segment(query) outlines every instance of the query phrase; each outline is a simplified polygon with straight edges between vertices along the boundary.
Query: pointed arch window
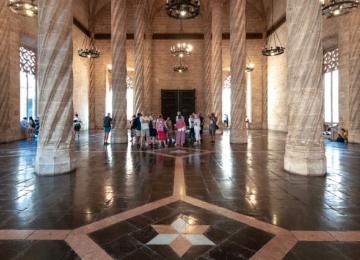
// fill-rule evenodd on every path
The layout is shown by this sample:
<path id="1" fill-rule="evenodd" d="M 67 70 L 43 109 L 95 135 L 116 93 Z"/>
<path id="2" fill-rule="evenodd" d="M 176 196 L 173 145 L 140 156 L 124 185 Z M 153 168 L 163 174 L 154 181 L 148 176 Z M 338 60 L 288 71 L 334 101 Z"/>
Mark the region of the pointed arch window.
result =
<path id="1" fill-rule="evenodd" d="M 339 64 L 339 49 L 335 47 L 334 49 L 328 50 L 324 52 L 323 70 L 324 76 L 324 114 L 325 122 L 331 126 L 335 125 L 339 123 L 339 72 L 338 68 Z"/>
<path id="2" fill-rule="evenodd" d="M 37 98 L 36 75 L 36 54 L 34 50 L 21 46 L 19 50 L 20 60 L 20 120 L 24 117 L 31 117 L 31 116 L 35 118 L 37 114 Z"/>

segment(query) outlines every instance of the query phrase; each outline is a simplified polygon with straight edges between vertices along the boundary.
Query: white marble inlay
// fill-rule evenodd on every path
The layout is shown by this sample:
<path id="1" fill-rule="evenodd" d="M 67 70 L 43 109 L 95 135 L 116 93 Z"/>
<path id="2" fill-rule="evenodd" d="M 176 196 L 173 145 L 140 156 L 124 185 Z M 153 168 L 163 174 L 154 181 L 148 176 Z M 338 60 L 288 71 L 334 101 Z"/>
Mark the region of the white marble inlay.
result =
<path id="1" fill-rule="evenodd" d="M 146 244 L 150 245 L 169 245 L 180 235 L 178 234 L 158 234 L 158 235 Z"/>
<path id="2" fill-rule="evenodd" d="M 193 246 L 198 245 L 207 245 L 214 246 L 215 244 L 205 236 L 201 234 L 187 234 L 182 236 L 187 239 Z"/>

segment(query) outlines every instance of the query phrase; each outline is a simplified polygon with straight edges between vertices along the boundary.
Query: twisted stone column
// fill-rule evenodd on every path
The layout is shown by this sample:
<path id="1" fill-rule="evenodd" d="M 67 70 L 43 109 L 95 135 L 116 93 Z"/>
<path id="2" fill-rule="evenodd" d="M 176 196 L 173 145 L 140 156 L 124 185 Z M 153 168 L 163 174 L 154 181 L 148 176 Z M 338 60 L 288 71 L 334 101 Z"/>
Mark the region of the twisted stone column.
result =
<path id="1" fill-rule="evenodd" d="M 213 0 L 212 3 L 212 29 L 211 27 L 212 33 L 212 60 L 211 64 L 212 82 L 212 105 L 213 111 L 218 119 L 219 125 L 222 126 L 222 91 L 223 87 L 222 68 L 222 0 Z"/>
<path id="2" fill-rule="evenodd" d="M 323 100 L 322 69 L 323 53 L 321 39 L 322 19 L 319 1 L 307 0 L 300 1 L 296 0 L 288 0 L 287 10 L 288 24 L 288 86 L 289 90 L 288 97 L 289 110 L 288 119 L 288 131 L 284 162 L 284 169 L 292 173 L 304 175 L 324 175 L 326 171 L 326 160 L 322 136 L 323 112 Z"/>
<path id="3" fill-rule="evenodd" d="M 89 108 L 89 129 L 96 129 L 96 110 L 95 106 L 96 102 L 95 93 L 95 61 L 94 59 L 90 59 L 89 64 L 89 71 L 90 69 L 89 76 L 89 100 L 88 104 Z"/>
<path id="4" fill-rule="evenodd" d="M 212 49 L 211 38 L 211 18 L 210 11 L 208 11 L 207 15 L 203 18 L 207 21 L 205 21 L 204 36 L 204 88 L 204 92 L 206 96 L 205 101 L 205 117 L 212 113 L 213 112 L 212 103 L 212 89 L 211 68 L 212 70 L 211 61 L 211 53 Z"/>
<path id="5" fill-rule="evenodd" d="M 350 17 L 350 62 L 349 66 L 350 70 L 349 99 L 349 142 L 356 143 L 360 143 L 360 10 L 354 10 Z"/>
<path id="6" fill-rule="evenodd" d="M 39 97 L 40 120 L 41 124 L 37 152 L 35 168 L 36 173 L 40 175 L 53 175 L 66 173 L 75 169 L 75 159 L 73 153 L 73 135 L 72 130 L 73 108 L 73 72 L 72 68 L 73 56 L 72 27 L 73 21 L 71 0 L 39 0 L 38 32 L 38 78 L 40 94 Z"/>
<path id="7" fill-rule="evenodd" d="M 146 112 L 144 110 L 144 59 L 145 41 L 144 37 L 145 29 L 145 0 L 135 0 L 135 20 L 134 33 L 135 49 L 134 53 L 135 57 L 135 73 L 134 96 L 134 113 L 142 112 Z"/>
<path id="8" fill-rule="evenodd" d="M 152 33 L 146 33 L 145 42 L 145 46 L 144 67 L 144 110 L 148 112 L 150 112 L 152 107 L 152 102 L 151 104 L 152 98 Z"/>
<path id="9" fill-rule="evenodd" d="M 246 4 L 246 0 L 230 0 L 230 45 L 231 67 L 231 124 L 230 143 L 247 143 L 247 132 L 245 120 L 246 120 L 246 76 L 245 72 L 246 64 L 246 17 L 245 12 Z"/>
<path id="10" fill-rule="evenodd" d="M 126 94 L 127 84 L 126 80 L 127 76 L 127 67 L 126 61 L 127 57 L 126 42 L 126 0 L 111 0 L 111 20 L 112 42 L 112 85 L 113 127 L 111 137 L 112 143 L 128 143 L 127 126 L 127 109 Z"/>
<path id="11" fill-rule="evenodd" d="M 10 106 L 9 102 L 10 98 L 10 89 L 9 91 L 10 85 L 10 30 L 11 28 L 9 22 L 9 10 L 6 1 L 1 1 L 0 4 L 0 49 L 2 50 L 2 54 L 0 56 L 0 132 L 2 133 L 0 136 L 0 143 L 7 141 L 10 127 L 9 122 L 9 110 Z"/>

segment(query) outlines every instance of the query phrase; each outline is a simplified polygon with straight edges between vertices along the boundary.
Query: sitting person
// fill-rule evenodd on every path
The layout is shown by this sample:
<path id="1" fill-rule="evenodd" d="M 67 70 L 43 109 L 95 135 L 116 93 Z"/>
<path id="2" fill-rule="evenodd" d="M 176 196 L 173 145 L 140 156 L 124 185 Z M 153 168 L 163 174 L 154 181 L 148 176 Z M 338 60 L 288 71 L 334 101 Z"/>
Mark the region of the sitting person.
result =
<path id="1" fill-rule="evenodd" d="M 348 143 L 348 131 L 343 128 L 341 128 L 341 132 L 337 134 L 339 135 L 338 136 L 336 140 L 338 142 Z"/>

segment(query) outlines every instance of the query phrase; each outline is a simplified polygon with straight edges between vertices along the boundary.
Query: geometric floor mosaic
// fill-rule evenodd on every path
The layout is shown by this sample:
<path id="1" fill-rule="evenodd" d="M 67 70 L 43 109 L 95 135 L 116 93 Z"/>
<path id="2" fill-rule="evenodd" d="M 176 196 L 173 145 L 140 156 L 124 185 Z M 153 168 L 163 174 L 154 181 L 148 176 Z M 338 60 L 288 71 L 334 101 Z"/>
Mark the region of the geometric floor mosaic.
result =
<path id="1" fill-rule="evenodd" d="M 0 230 L 0 259 L 185 259 L 262 259 L 271 260 L 286 259 L 290 260 L 317 259 L 359 259 L 360 233 L 356 228 L 330 229 L 325 225 L 320 229 L 312 229 L 311 225 L 305 230 L 279 225 L 253 215 L 238 211 L 231 205 L 222 205 L 223 200 L 216 200 L 220 195 L 229 201 L 241 198 L 246 190 L 240 188 L 230 189 L 229 178 L 235 183 L 240 183 L 252 181 L 252 172 L 259 174 L 257 168 L 260 164 L 251 164 L 255 168 L 243 167 L 242 163 L 249 163 L 253 160 L 263 159 L 263 152 L 254 152 L 248 161 L 229 159 L 228 164 L 223 164 L 215 159 L 209 167 L 207 157 L 212 156 L 218 152 L 205 143 L 200 148 L 172 148 L 143 151 L 130 151 L 119 146 L 113 145 L 111 152 L 94 149 L 92 156 L 105 155 L 105 161 L 98 167 L 115 171 L 108 175 L 101 173 L 88 179 L 80 167 L 75 175 L 66 175 L 58 177 L 58 192 L 64 195 L 74 208 L 67 209 L 67 204 L 60 203 L 48 205 L 46 199 L 41 196 L 36 197 L 42 204 L 31 204 L 31 195 L 38 180 L 46 183 L 48 179 L 34 178 L 30 165 L 35 152 L 33 148 L 29 149 L 28 162 L 21 162 L 24 167 L 17 170 L 22 179 L 15 179 L 23 188 L 15 194 L 24 193 L 24 200 L 29 202 L 24 209 L 10 200 L 13 195 L 7 193 L 7 186 L 11 186 L 14 177 L 10 174 L 2 176 L 0 216 L 8 216 L 9 210 L 19 212 L 19 217 L 13 224 L 24 224 L 25 229 L 19 226 L 12 230 L 13 218 L 1 218 L 0 223 L 4 228 Z M 327 180 L 334 189 L 334 194 L 327 191 L 324 198 L 318 197 L 317 205 L 328 205 L 323 211 L 333 213 L 335 201 L 339 207 L 335 209 L 341 214 L 343 200 L 351 206 L 344 210 L 352 213 L 351 218 L 355 220 L 350 226 L 355 227 L 358 212 L 358 202 L 351 198 L 336 200 L 336 195 L 346 194 L 346 190 L 336 190 L 338 181 L 347 182 L 346 177 L 342 180 L 338 178 L 339 174 L 330 176 Z M 94 193 L 105 198 L 94 197 L 96 202 L 106 200 L 106 205 L 94 203 L 88 208 L 82 208 L 88 196 L 73 197 L 72 193 L 61 193 L 72 182 L 72 178 L 76 179 L 83 190 L 95 189 Z M 288 192 L 279 192 L 278 187 L 269 186 L 268 193 L 276 191 L 281 198 L 270 205 L 279 210 L 283 210 L 282 203 L 288 201 Z M 302 177 L 286 176 L 292 183 L 289 188 L 296 186 L 312 188 Z M 41 219 L 26 213 L 30 207 L 45 212 L 49 207 L 53 207 L 54 215 L 41 214 Z M 7 154 L 11 149 L 0 156 L 10 167 L 15 167 L 16 161 L 7 159 L 22 156 L 15 154 Z M 260 209 L 268 201 L 259 199 L 255 201 L 250 193 L 247 199 L 255 209 Z M 281 177 L 272 175 L 273 181 L 267 182 L 262 174 L 255 178 L 271 185 L 285 182 Z M 358 196 L 357 182 L 349 182 L 346 187 L 351 187 L 350 194 Z M 249 169 L 242 175 L 231 175 L 231 169 Z M 351 174 L 356 163 L 350 163 L 340 170 L 348 170 Z M 306 193 L 300 192 L 291 199 L 300 206 L 297 196 L 306 197 Z M 244 148 L 238 145 L 233 151 L 241 155 L 245 154 Z M 312 182 L 321 187 L 323 180 L 312 178 Z M 46 185 L 40 185 L 42 192 L 51 195 Z M 356 149 L 352 151 L 352 158 L 357 158 L 360 151 Z M 51 201 L 62 202 L 62 198 L 53 196 Z M 294 216 L 301 225 L 303 216 Z M 339 216 L 343 225 L 346 215 Z M 228 174 L 226 181 L 220 173 Z M 69 210 L 65 216 L 60 214 L 65 210 Z M 142 164 L 143 160 L 154 168 Z M 332 215 L 328 216 L 336 220 L 337 215 Z M 140 183 L 144 189 L 137 189 Z M 221 189 L 216 189 L 218 184 L 222 185 Z M 82 160 L 91 163 L 95 162 L 90 160 Z M 271 164 L 274 157 L 269 157 Z M 313 200 L 309 199 L 309 203 L 314 204 Z M 117 182 L 125 184 L 116 186 Z M 222 152 L 226 154 L 226 146 Z M 49 224 L 49 230 L 44 225 Z M 87 150 L 86 144 L 82 149 Z M 292 212 L 290 207 L 287 212 Z"/>
<path id="2" fill-rule="evenodd" d="M 274 235 L 243 224 L 239 222 L 183 202 L 176 202 L 146 213 L 108 227 L 90 234 L 90 237 L 106 251 L 110 255 L 114 258 L 129 259 L 227 259 L 222 257 L 228 257 L 228 259 L 247 259 L 252 256 L 270 240 Z"/>

